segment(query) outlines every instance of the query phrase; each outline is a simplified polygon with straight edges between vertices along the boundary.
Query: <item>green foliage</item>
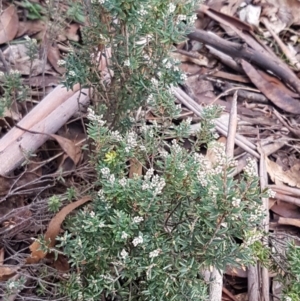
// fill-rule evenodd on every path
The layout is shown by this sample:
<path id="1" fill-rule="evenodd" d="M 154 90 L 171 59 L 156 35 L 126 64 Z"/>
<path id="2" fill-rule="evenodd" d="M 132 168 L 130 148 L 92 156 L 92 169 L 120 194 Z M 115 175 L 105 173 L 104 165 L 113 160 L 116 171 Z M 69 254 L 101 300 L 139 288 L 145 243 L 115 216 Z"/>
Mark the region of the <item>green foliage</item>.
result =
<path id="1" fill-rule="evenodd" d="M 2 83 L 1 87 L 3 92 L 1 97 L 0 100 L 0 116 L 4 116 L 3 115 L 6 109 L 9 109 L 12 104 L 15 103 L 25 100 L 25 99 L 27 95 L 27 90 L 25 86 L 23 86 L 20 73 L 16 70 L 11 70 L 10 73 L 5 73 L 5 75 L 2 71 L 0 74 L 0 79 Z"/>
<path id="2" fill-rule="evenodd" d="M 40 4 L 32 2 L 26 0 L 22 2 L 22 6 L 27 9 L 27 12 L 26 17 L 31 20 L 41 19 L 42 18 L 42 14 L 44 11 L 43 7 Z"/>
<path id="3" fill-rule="evenodd" d="M 88 116 L 91 121 L 88 132 L 94 143 L 97 150 L 93 159 L 99 180 L 98 184 L 101 188 L 91 204 L 92 208 L 81 210 L 71 222 L 60 243 L 72 266 L 76 271 L 64 287 L 64 293 L 74 300 L 98 300 L 102 294 L 132 300 L 207 300 L 207 288 L 202 278 L 201 271 L 211 266 L 223 269 L 228 265 L 245 265 L 253 262 L 254 258 L 251 246 L 261 237 L 254 229 L 258 227 L 262 217 L 258 180 L 254 175 L 253 163 L 251 160 L 243 176 L 238 183 L 231 175 L 234 163 L 227 159 L 222 145 L 212 141 L 208 146 L 212 162 L 202 155 L 182 148 L 180 141 L 189 135 L 189 121 L 184 121 L 178 125 L 173 124 L 171 119 L 164 115 L 164 124 L 142 125 L 123 135 L 106 127 L 104 122 L 91 109 Z M 136 175 L 132 178 L 127 178 L 133 157 L 145 167 L 145 175 Z M 176 138 L 169 142 L 165 140 L 164 133 Z M 178 127 L 185 128 L 185 131 L 178 131 Z"/>
<path id="4" fill-rule="evenodd" d="M 158 97 L 162 87 L 169 87 L 175 82 L 180 82 L 186 78 L 179 70 L 177 64 L 168 56 L 174 45 L 184 40 L 184 35 L 188 30 L 191 23 L 195 20 L 194 9 L 195 1 L 164 1 L 160 0 L 126 1 L 106 1 L 93 1 L 88 17 L 89 26 L 83 28 L 83 45 L 75 44 L 75 50 L 66 60 L 67 73 L 64 84 L 69 88 L 78 82 L 83 86 L 93 87 L 97 113 L 104 114 L 106 120 L 115 127 L 123 126 L 128 129 L 131 125 L 126 112 L 145 104 L 147 99 L 151 100 L 151 95 Z M 101 68 L 106 62 L 109 70 Z"/>
<path id="5" fill-rule="evenodd" d="M 83 45 L 74 45 L 74 52 L 62 63 L 68 68 L 64 84 L 69 88 L 78 82 L 84 87 L 93 87 L 95 107 L 88 109 L 88 134 L 93 144 L 94 152 L 90 159 L 98 175 L 92 203 L 68 219 L 65 233 L 58 239 L 60 248 L 69 259 L 72 269 L 62 288 L 62 293 L 72 300 L 98 300 L 106 296 L 112 299 L 135 300 L 207 300 L 207 286 L 201 273 L 213 265 L 222 271 L 228 265 L 246 265 L 253 262 L 260 253 L 252 246 L 262 236 L 258 229 L 263 217 L 260 192 L 253 161 L 249 161 L 243 175 L 237 181 L 231 174 L 236 163 L 226 157 L 224 145 L 215 142 L 214 119 L 220 115 L 221 109 L 215 105 L 205 109 L 199 132 L 191 137 L 190 119 L 178 120 L 181 107 L 176 104 L 172 88 L 185 80 L 178 67 L 178 63 L 169 56 L 175 44 L 181 42 L 194 20 L 194 1 L 131 0 L 121 1 L 98 0 L 91 3 L 88 20 L 89 24 L 83 31 Z M 146 120 L 143 108 L 146 103 L 157 120 L 150 122 Z M 133 171 L 134 164 L 140 165 L 143 172 Z M 207 147 L 207 157 L 199 152 Z M 183 148 L 184 142 L 189 142 L 190 148 Z M 105 61 L 109 69 L 100 68 Z M 138 114 L 134 114 L 137 108 L 141 108 Z"/>
<path id="6" fill-rule="evenodd" d="M 11 109 L 10 108 L 13 104 L 15 105 L 19 102 L 25 101 L 28 95 L 28 89 L 22 82 L 21 73 L 17 70 L 11 70 L 7 73 L 0 72 L 0 78 L 2 94 L 0 100 L 0 116 L 4 116 L 5 110 Z M 31 68 L 33 63 L 33 62 L 36 57 L 38 53 L 38 48 L 36 39 L 32 39 L 25 35 L 25 44 L 27 49 L 26 53 L 28 56 L 31 63 Z"/>
<path id="7" fill-rule="evenodd" d="M 36 57 L 37 57 L 38 53 L 38 48 L 37 41 L 36 39 L 32 39 L 28 36 L 25 36 L 25 40 L 26 40 L 25 44 L 27 49 L 26 53 L 28 56 L 31 63 L 31 65 Z"/>
<path id="8" fill-rule="evenodd" d="M 61 201 L 59 197 L 55 195 L 53 195 L 53 196 L 49 198 L 48 202 L 48 206 L 49 210 L 50 211 L 54 213 L 58 212 L 61 206 Z"/>
<path id="9" fill-rule="evenodd" d="M 80 22 L 84 24 L 85 18 L 82 12 L 83 12 L 83 8 L 81 4 L 77 2 L 72 2 L 74 1 L 70 2 L 70 6 L 67 11 L 67 16 L 74 21 Z"/>
<path id="10" fill-rule="evenodd" d="M 20 278 L 15 280 L 11 279 L 7 281 L 6 280 L 5 286 L 6 284 L 6 291 L 4 297 L 3 295 L 4 300 L 9 300 L 9 298 L 10 296 L 19 292 L 25 288 L 26 278 L 26 277 L 21 276 Z"/>
<path id="11" fill-rule="evenodd" d="M 283 278 L 284 288 L 284 300 L 289 301 L 296 301 L 300 299 L 300 247 L 296 245 L 293 243 L 289 243 L 287 253 L 287 271 L 285 271 L 285 277 Z"/>

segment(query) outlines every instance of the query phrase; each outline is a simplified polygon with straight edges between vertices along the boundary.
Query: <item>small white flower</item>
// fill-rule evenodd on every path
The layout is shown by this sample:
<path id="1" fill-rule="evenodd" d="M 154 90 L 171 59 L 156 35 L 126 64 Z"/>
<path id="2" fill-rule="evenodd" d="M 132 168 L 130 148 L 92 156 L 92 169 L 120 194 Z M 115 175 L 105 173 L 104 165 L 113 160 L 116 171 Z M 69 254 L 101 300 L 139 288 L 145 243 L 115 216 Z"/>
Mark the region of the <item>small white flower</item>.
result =
<path id="1" fill-rule="evenodd" d="M 179 70 L 178 66 L 174 66 L 173 69 L 173 70 L 178 72 Z"/>
<path id="2" fill-rule="evenodd" d="M 9 289 L 11 289 L 11 290 L 15 288 L 17 286 L 15 282 L 13 281 L 11 281 L 8 285 Z"/>
<path id="3" fill-rule="evenodd" d="M 245 174 L 249 177 L 253 177 L 257 175 L 256 170 L 256 165 L 257 167 L 255 159 L 247 158 L 247 164 L 245 168 L 244 169 Z"/>
<path id="4" fill-rule="evenodd" d="M 75 72 L 71 70 L 71 72 L 70 70 L 68 74 L 73 77 L 77 76 L 76 75 L 76 73 Z"/>
<path id="5" fill-rule="evenodd" d="M 90 215 L 92 218 L 95 217 L 95 213 L 96 212 L 92 211 L 91 210 Z"/>
<path id="6" fill-rule="evenodd" d="M 226 222 L 222 222 L 224 223 L 221 223 L 221 226 L 225 228 L 227 228 L 227 226 L 228 226 Z"/>
<path id="7" fill-rule="evenodd" d="M 125 187 L 127 183 L 127 182 L 126 178 L 123 178 L 119 180 L 119 184 L 123 187 Z"/>
<path id="8" fill-rule="evenodd" d="M 77 299 L 80 301 L 84 300 L 83 299 L 83 295 L 82 292 L 78 292 Z"/>
<path id="9" fill-rule="evenodd" d="M 146 151 L 146 147 L 143 145 L 141 145 L 140 148 L 141 151 Z"/>
<path id="10" fill-rule="evenodd" d="M 180 77 L 181 80 L 184 81 L 187 79 L 187 75 L 185 74 L 181 74 Z"/>
<path id="11" fill-rule="evenodd" d="M 101 188 L 98 192 L 98 196 L 101 198 L 105 197 L 104 196 L 103 190 Z"/>
<path id="12" fill-rule="evenodd" d="M 107 122 L 103 120 L 102 119 L 103 115 L 96 115 L 96 114 L 92 108 L 88 108 L 87 111 L 88 112 L 87 117 L 89 120 L 97 122 L 100 126 L 102 126 Z"/>
<path id="13" fill-rule="evenodd" d="M 175 90 L 175 88 L 172 84 L 168 89 L 169 93 L 173 95 Z"/>
<path id="14" fill-rule="evenodd" d="M 148 103 L 146 104 L 150 104 L 153 100 L 153 94 L 150 94 L 147 98 L 146 102 Z"/>
<path id="15" fill-rule="evenodd" d="M 150 186 L 149 184 L 144 182 L 142 185 L 142 190 L 147 190 L 151 187 Z"/>
<path id="16" fill-rule="evenodd" d="M 109 181 L 112 185 L 113 183 L 114 185 L 115 180 L 115 176 L 112 174 L 111 176 L 110 174 Z"/>
<path id="17" fill-rule="evenodd" d="M 195 22 L 198 18 L 196 14 L 192 15 L 189 19 L 189 22 L 190 24 L 194 24 Z"/>
<path id="18" fill-rule="evenodd" d="M 131 148 L 127 146 L 126 148 L 125 146 L 125 153 L 127 153 L 128 154 L 131 150 Z"/>
<path id="19" fill-rule="evenodd" d="M 133 222 L 137 224 L 143 221 L 145 219 L 142 217 L 137 216 L 133 218 Z"/>
<path id="20" fill-rule="evenodd" d="M 219 135 L 216 131 L 214 134 L 213 132 L 213 137 L 214 139 L 218 139 L 219 137 Z"/>
<path id="21" fill-rule="evenodd" d="M 142 5 L 141 8 L 138 12 L 139 15 L 142 16 L 146 15 L 147 13 L 147 12 Z"/>
<path id="22" fill-rule="evenodd" d="M 185 120 L 186 124 L 190 125 L 192 121 L 192 119 L 193 118 L 189 117 Z"/>
<path id="23" fill-rule="evenodd" d="M 127 146 L 131 149 L 136 147 L 138 143 L 137 142 L 137 136 L 135 132 L 130 132 L 127 136 L 126 142 Z"/>
<path id="24" fill-rule="evenodd" d="M 291 297 L 287 296 L 285 297 L 285 301 L 292 301 Z"/>
<path id="25" fill-rule="evenodd" d="M 57 63 L 58 66 L 64 66 L 66 64 L 65 60 L 58 60 Z"/>
<path id="26" fill-rule="evenodd" d="M 171 69 L 172 67 L 172 66 L 171 62 L 167 62 L 165 66 L 166 69 Z"/>
<path id="27" fill-rule="evenodd" d="M 122 137 L 120 133 L 118 132 L 120 131 L 112 131 L 111 134 L 111 138 L 116 141 L 118 142 L 122 141 Z"/>
<path id="28" fill-rule="evenodd" d="M 103 177 L 108 178 L 108 177 L 110 174 L 110 169 L 107 167 L 105 167 L 101 169 L 100 172 L 102 173 Z"/>
<path id="29" fill-rule="evenodd" d="M 126 259 L 127 255 L 128 257 L 128 252 L 124 251 L 126 250 L 124 248 L 121 252 L 121 255 L 122 259 Z"/>
<path id="30" fill-rule="evenodd" d="M 159 152 L 162 158 L 164 158 L 168 157 L 169 153 L 164 149 L 160 149 Z"/>
<path id="31" fill-rule="evenodd" d="M 178 104 L 175 106 L 176 110 L 180 110 L 181 112 L 181 106 L 182 105 Z"/>
<path id="32" fill-rule="evenodd" d="M 157 79 L 153 78 L 151 78 L 151 82 L 154 86 L 158 86 L 158 82 Z"/>
<path id="33" fill-rule="evenodd" d="M 144 177 L 145 181 L 149 181 L 150 180 L 154 173 L 154 169 L 153 168 L 149 168 L 146 173 Z"/>
<path id="34" fill-rule="evenodd" d="M 270 198 L 274 198 L 276 196 L 276 192 L 271 189 L 268 189 L 267 193 L 269 197 Z"/>
<path id="35" fill-rule="evenodd" d="M 4 76 L 4 72 L 0 71 L 0 77 L 3 77 Z"/>
<path id="36" fill-rule="evenodd" d="M 128 59 L 124 61 L 124 66 L 128 66 L 129 68 L 130 64 L 130 60 Z"/>
<path id="37" fill-rule="evenodd" d="M 242 199 L 236 199 L 235 196 L 232 200 L 232 206 L 235 207 L 239 207 L 241 200 Z"/>
<path id="38" fill-rule="evenodd" d="M 105 226 L 104 222 L 100 222 L 98 226 L 100 227 L 98 228 L 104 228 Z"/>
<path id="39" fill-rule="evenodd" d="M 157 73 L 157 75 L 160 79 L 162 75 L 162 73 L 160 71 Z"/>
<path id="40" fill-rule="evenodd" d="M 186 15 L 184 15 L 180 14 L 179 16 L 178 14 L 178 21 L 181 21 L 186 20 Z"/>
<path id="41" fill-rule="evenodd" d="M 122 233 L 121 238 L 123 239 L 127 239 L 129 235 L 125 232 L 123 230 Z"/>
<path id="42" fill-rule="evenodd" d="M 143 238 L 144 237 L 140 236 L 135 238 L 134 239 L 132 242 L 132 243 L 135 247 L 139 244 L 143 243 Z"/>
<path id="43" fill-rule="evenodd" d="M 175 10 L 176 9 L 176 5 L 175 5 L 172 3 L 170 3 L 168 7 L 168 14 L 172 14 Z"/>
<path id="44" fill-rule="evenodd" d="M 20 75 L 20 71 L 18 70 L 12 70 L 11 69 L 10 74 L 16 75 Z"/>
<path id="45" fill-rule="evenodd" d="M 99 34 L 99 38 L 104 41 L 106 41 L 107 40 L 103 34 Z"/>
<path id="46" fill-rule="evenodd" d="M 155 250 L 149 253 L 149 257 L 152 258 L 153 258 L 157 257 L 160 253 L 160 251 L 162 250 L 159 249 Z"/>
<path id="47" fill-rule="evenodd" d="M 26 41 L 31 41 L 31 38 L 27 35 L 24 37 Z"/>

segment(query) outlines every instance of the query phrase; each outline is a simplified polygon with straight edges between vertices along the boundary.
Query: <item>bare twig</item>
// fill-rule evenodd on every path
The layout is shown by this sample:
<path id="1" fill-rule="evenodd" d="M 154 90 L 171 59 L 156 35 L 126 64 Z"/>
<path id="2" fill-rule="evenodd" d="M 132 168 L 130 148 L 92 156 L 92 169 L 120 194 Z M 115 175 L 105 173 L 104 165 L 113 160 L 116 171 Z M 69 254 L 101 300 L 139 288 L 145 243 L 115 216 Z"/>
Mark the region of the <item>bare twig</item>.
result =
<path id="1" fill-rule="evenodd" d="M 283 193 L 285 194 L 299 196 L 300 198 L 300 189 L 295 188 L 287 186 L 288 185 L 268 185 L 268 187 L 275 191 L 279 193 Z M 278 194 L 276 194 L 276 198 L 278 198 Z"/>
<path id="2" fill-rule="evenodd" d="M 269 278 L 269 274 L 267 268 L 262 266 L 261 268 L 262 278 L 262 297 L 264 301 L 269 301 L 269 285 L 270 287 Z M 264 190 L 267 186 L 267 173 L 266 168 L 265 155 L 261 149 L 260 168 L 259 172 L 260 178 L 260 182 L 261 190 Z M 263 208 L 265 213 L 265 217 L 263 220 L 263 225 L 262 225 L 265 232 L 268 233 L 269 231 L 269 200 L 268 198 L 264 198 L 262 199 L 263 203 Z M 267 241 L 264 243 L 267 244 Z"/>
<path id="3" fill-rule="evenodd" d="M 237 125 L 237 92 L 236 92 L 233 97 L 232 107 L 231 109 L 229 122 L 227 139 L 226 144 L 226 154 L 228 158 L 233 158 L 234 154 L 235 137 L 236 133 Z"/>

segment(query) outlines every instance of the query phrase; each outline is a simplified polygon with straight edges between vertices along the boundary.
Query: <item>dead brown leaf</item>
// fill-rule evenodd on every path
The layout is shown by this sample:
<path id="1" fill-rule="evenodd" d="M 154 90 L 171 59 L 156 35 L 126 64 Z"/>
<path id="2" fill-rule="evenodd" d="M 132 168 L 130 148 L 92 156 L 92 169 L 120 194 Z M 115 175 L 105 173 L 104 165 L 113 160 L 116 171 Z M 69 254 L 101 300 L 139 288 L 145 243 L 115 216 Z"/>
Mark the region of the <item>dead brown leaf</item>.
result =
<path id="1" fill-rule="evenodd" d="M 300 228 L 300 221 L 299 219 L 289 218 L 280 217 L 278 221 L 278 224 L 284 225 L 288 225 L 298 227 Z"/>
<path id="2" fill-rule="evenodd" d="M 47 57 L 49 61 L 53 67 L 59 74 L 63 74 L 65 70 L 65 68 L 59 66 L 58 63 L 57 63 L 60 58 L 60 53 L 58 48 L 56 47 L 58 46 L 53 46 L 49 45 L 47 48 L 48 52 L 47 53 Z"/>
<path id="3" fill-rule="evenodd" d="M 277 33 L 281 32 L 284 29 L 293 25 L 300 25 L 300 4 L 298 0 L 265 0 L 262 6 L 262 14 L 266 16 L 270 21 L 272 25 L 272 29 Z"/>
<path id="4" fill-rule="evenodd" d="M 52 68 L 49 64 L 45 64 L 45 60 L 37 58 L 36 58 L 31 62 L 27 54 L 28 50 L 25 44 L 14 44 L 16 45 L 11 45 L 5 49 L 4 53 L 3 51 L 5 57 L 9 62 L 12 65 L 13 69 L 17 70 L 23 75 L 28 75 L 35 76 L 39 74 L 41 74 L 46 71 L 52 70 Z"/>
<path id="5" fill-rule="evenodd" d="M 289 203 L 278 200 L 277 201 L 272 207 L 271 210 L 272 211 L 282 217 L 300 219 L 300 211 L 298 206 L 294 204 Z"/>
<path id="6" fill-rule="evenodd" d="M 276 163 L 272 161 L 266 156 L 265 155 L 265 160 L 268 174 L 269 174 L 273 182 L 277 184 L 285 183 L 293 187 L 300 187 L 300 177 L 299 166 L 292 166 L 290 170 L 284 171 L 283 168 Z"/>
<path id="7" fill-rule="evenodd" d="M 130 160 L 130 167 L 129 174 L 129 178 L 133 178 L 135 173 L 137 175 L 139 176 L 142 175 L 142 166 L 141 162 L 134 158 Z"/>
<path id="8" fill-rule="evenodd" d="M 11 266 L 3 265 L 4 259 L 4 248 L 1 248 L 0 251 L 0 281 L 5 281 L 7 280 L 14 275 L 19 268 L 20 267 L 14 266 L 16 267 Z"/>
<path id="9" fill-rule="evenodd" d="M 14 39 L 17 33 L 19 20 L 18 19 L 17 10 L 15 6 L 13 5 L 8 6 L 3 12 L 0 17 L 0 44 L 6 43 Z"/>
<path id="10" fill-rule="evenodd" d="M 262 77 L 263 72 L 257 70 L 250 64 L 244 60 L 242 60 L 241 64 L 245 72 L 251 80 L 254 85 L 271 101 L 277 106 L 286 112 L 296 114 L 300 114 L 300 102 L 297 100 L 291 97 L 284 91 L 279 88 L 275 83 L 265 79 L 263 75 Z"/>
<path id="11" fill-rule="evenodd" d="M 71 23 L 65 31 L 65 34 L 68 39 L 72 41 L 78 42 L 79 40 L 78 30 L 80 26 L 76 23 L 72 23 L 72 25 Z"/>
<path id="12" fill-rule="evenodd" d="M 76 145 L 69 139 L 59 136 L 60 135 L 51 134 L 51 137 L 55 139 L 59 144 L 64 151 L 73 161 L 75 165 L 77 165 L 81 157 L 81 150 L 80 146 Z"/>
<path id="13" fill-rule="evenodd" d="M 46 28 L 46 26 L 44 22 L 40 20 L 35 20 L 33 21 L 19 22 L 19 25 L 16 37 L 20 37 L 24 35 L 32 36 L 33 35 L 45 30 Z"/>
<path id="14" fill-rule="evenodd" d="M 244 269 L 236 267 L 230 267 L 228 266 L 225 271 L 225 274 L 230 275 L 234 277 L 236 277 L 247 278 L 247 271 L 244 270 Z"/>
<path id="15" fill-rule="evenodd" d="M 87 202 L 92 200 L 91 196 L 86 196 L 81 199 L 68 205 L 62 209 L 53 217 L 48 226 L 48 228 L 44 236 L 45 241 L 48 242 L 48 247 L 52 248 L 55 244 L 55 240 L 60 231 L 61 225 L 67 215 L 75 209 L 80 206 L 86 203 Z M 31 263 L 36 263 L 38 262 L 45 257 L 47 253 L 43 252 L 40 248 L 41 247 L 39 241 L 34 241 L 36 242 L 32 243 L 30 247 L 31 253 L 30 257 L 27 258 L 26 263 L 30 264 Z"/>

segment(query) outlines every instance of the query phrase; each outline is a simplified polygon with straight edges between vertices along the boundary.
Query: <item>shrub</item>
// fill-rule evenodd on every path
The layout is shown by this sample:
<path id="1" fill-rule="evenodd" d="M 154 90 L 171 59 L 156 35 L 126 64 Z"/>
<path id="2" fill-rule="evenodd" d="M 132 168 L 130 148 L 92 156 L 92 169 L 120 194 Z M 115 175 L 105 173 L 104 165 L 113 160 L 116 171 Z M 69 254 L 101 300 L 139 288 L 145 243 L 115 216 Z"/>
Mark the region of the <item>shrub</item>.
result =
<path id="1" fill-rule="evenodd" d="M 261 236 L 257 229 L 262 217 L 258 180 L 255 174 L 253 161 L 249 161 L 247 168 L 238 181 L 232 177 L 234 162 L 226 158 L 224 145 L 214 142 L 215 133 L 213 120 L 221 113 L 220 107 L 206 107 L 201 129 L 192 138 L 190 128 L 191 119 L 179 120 L 180 106 L 176 104 L 172 91 L 173 87 L 185 79 L 176 62 L 170 56 L 173 45 L 180 42 L 195 19 L 193 13 L 194 1 L 133 0 L 124 1 L 93 1 L 89 11 L 89 26 L 83 30 L 84 47 L 76 45 L 75 50 L 66 60 L 67 73 L 65 85 L 70 88 L 76 83 L 93 88 L 95 104 L 88 112 L 88 134 L 93 143 L 94 152 L 90 159 L 98 175 L 92 204 L 80 211 L 69 222 L 64 235 L 59 238 L 60 246 L 68 257 L 73 269 L 61 292 L 73 300 L 98 300 L 103 296 L 118 300 L 207 300 L 207 286 L 202 277 L 202 271 L 212 266 L 223 269 L 228 265 L 244 265 L 254 261 L 251 245 Z M 146 103 L 156 120 L 149 123 L 144 109 Z M 108 70 L 99 68 L 99 61 L 106 56 Z M 208 156 L 201 154 L 207 146 Z M 189 143 L 189 148 L 182 146 Z"/>

